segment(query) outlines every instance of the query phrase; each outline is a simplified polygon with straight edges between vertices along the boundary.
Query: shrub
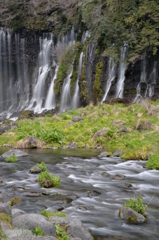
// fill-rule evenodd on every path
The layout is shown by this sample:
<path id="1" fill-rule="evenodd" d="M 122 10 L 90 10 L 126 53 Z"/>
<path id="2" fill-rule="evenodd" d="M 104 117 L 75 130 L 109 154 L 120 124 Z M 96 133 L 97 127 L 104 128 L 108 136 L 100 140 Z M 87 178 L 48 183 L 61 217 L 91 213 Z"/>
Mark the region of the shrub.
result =
<path id="1" fill-rule="evenodd" d="M 65 231 L 63 230 L 62 229 L 59 225 L 55 225 L 56 231 L 56 233 L 57 239 L 62 240 L 69 240 L 69 237 Z"/>
<path id="2" fill-rule="evenodd" d="M 39 236 L 43 236 L 44 234 L 40 227 L 38 226 L 34 229 L 32 229 L 33 236 L 34 235 Z"/>
<path id="3" fill-rule="evenodd" d="M 39 165 L 37 162 L 36 166 L 37 164 L 37 167 L 39 167 L 43 173 L 44 172 L 48 170 L 47 169 L 45 163 L 42 161 Z"/>
<path id="4" fill-rule="evenodd" d="M 8 157 L 4 160 L 7 160 L 5 161 L 10 163 L 13 162 L 17 162 L 18 158 L 16 156 L 14 152 L 13 155 L 9 157 Z"/>
<path id="5" fill-rule="evenodd" d="M 54 128 L 50 130 L 42 130 L 38 132 L 37 131 L 35 135 L 40 139 L 46 142 L 47 143 L 57 143 L 61 145 L 63 144 L 64 140 L 64 135 L 62 130 L 59 130 Z"/>
<path id="6" fill-rule="evenodd" d="M 46 171 L 41 173 L 38 175 L 38 180 L 41 186 L 44 187 L 48 188 L 49 187 L 54 187 L 52 186 L 56 187 L 60 186 L 60 177 L 58 176 L 53 176 L 52 174 L 48 174 L 50 173 Z"/>
<path id="7" fill-rule="evenodd" d="M 146 166 L 150 169 L 159 170 L 159 155 L 151 155 L 146 163 Z"/>
<path id="8" fill-rule="evenodd" d="M 143 203 L 143 201 L 142 197 L 138 197 L 137 199 L 135 198 L 131 199 L 131 198 L 127 200 L 124 204 L 124 207 L 129 207 L 136 211 L 137 212 L 141 214 L 144 214 L 147 207 L 147 205 Z"/>
<path id="9" fill-rule="evenodd" d="M 65 217 L 68 215 L 66 213 L 62 212 L 51 212 L 44 210 L 42 212 L 41 210 L 41 215 L 45 216 L 46 217 L 50 220 L 51 217 L 56 216 L 61 217 Z"/>

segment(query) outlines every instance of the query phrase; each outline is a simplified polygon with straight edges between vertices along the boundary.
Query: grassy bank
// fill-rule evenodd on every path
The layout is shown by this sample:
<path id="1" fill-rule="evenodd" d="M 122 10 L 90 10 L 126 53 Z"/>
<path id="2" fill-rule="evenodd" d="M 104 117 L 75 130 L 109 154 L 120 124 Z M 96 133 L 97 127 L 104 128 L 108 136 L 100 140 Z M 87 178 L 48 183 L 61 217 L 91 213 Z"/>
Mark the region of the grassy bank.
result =
<path id="1" fill-rule="evenodd" d="M 16 147 L 18 141 L 24 139 L 28 136 L 36 136 L 41 141 L 45 142 L 44 148 L 63 147 L 68 145 L 73 142 L 80 148 L 95 148 L 102 146 L 107 151 L 112 153 L 119 149 L 122 150 L 124 159 L 147 159 L 148 155 L 159 154 L 159 110 L 153 111 L 153 110 L 159 103 L 159 101 L 155 102 L 148 102 L 126 106 L 119 104 L 112 105 L 104 104 L 96 106 L 90 105 L 85 108 L 81 108 L 52 116 L 53 115 L 45 115 L 47 116 L 33 119 L 24 119 L 17 122 L 18 128 L 9 131 L 0 136 L 0 145 L 7 144 Z M 82 116 L 84 120 L 73 124 L 69 124 L 74 116 Z M 105 128 L 107 129 L 105 136 L 96 136 L 96 133 Z M 127 128 L 128 132 L 120 132 L 120 130 L 123 125 Z M 141 127 L 136 129 L 140 122 Z M 147 126 L 147 121 L 152 124 Z M 145 129 L 141 129 L 145 125 Z"/>

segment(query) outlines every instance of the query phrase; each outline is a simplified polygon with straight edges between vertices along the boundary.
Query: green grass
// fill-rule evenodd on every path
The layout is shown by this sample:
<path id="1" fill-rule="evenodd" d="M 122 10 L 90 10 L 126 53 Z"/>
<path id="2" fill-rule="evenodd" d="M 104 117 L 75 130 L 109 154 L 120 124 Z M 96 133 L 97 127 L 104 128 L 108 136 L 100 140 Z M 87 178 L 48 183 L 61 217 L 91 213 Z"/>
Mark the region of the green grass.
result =
<path id="1" fill-rule="evenodd" d="M 46 171 L 41 173 L 38 175 L 38 180 L 41 186 L 44 187 L 59 187 L 60 185 L 60 178 L 59 176 L 55 176 Z"/>
<path id="2" fill-rule="evenodd" d="M 41 231 L 41 227 L 37 226 L 34 230 L 33 228 L 32 231 L 33 235 L 39 236 L 43 236 L 44 234 L 42 230 Z"/>
<path id="3" fill-rule="evenodd" d="M 124 207 L 129 207 L 131 208 L 137 212 L 143 215 L 143 213 L 144 215 L 147 208 L 147 205 L 143 203 L 143 201 L 142 197 L 139 197 L 136 199 L 137 198 L 129 199 L 124 203 Z"/>
<path id="4" fill-rule="evenodd" d="M 155 155 L 159 154 L 159 140 L 158 136 L 159 132 L 159 120 L 157 117 L 148 115 L 148 111 L 144 108 L 142 104 L 135 104 L 128 106 L 121 104 L 110 105 L 106 104 L 101 104 L 97 106 L 90 105 L 84 108 L 80 108 L 76 110 L 72 110 L 59 114 L 56 116 L 47 115 L 44 117 L 37 118 L 33 120 L 29 119 L 24 119 L 17 122 L 19 128 L 11 130 L 0 136 L 0 145 L 7 144 L 15 146 L 20 139 L 24 139 L 29 135 L 38 137 L 40 140 L 45 142 L 44 148 L 49 148 L 69 145 L 72 141 L 80 148 L 86 147 L 89 148 L 95 148 L 100 145 L 105 150 L 113 153 L 118 149 L 122 150 L 124 159 L 141 159 L 146 160 L 148 155 Z M 139 119 L 149 119 L 152 123 L 152 129 L 148 130 L 139 131 L 135 128 Z M 106 136 L 94 139 L 93 136 L 95 133 L 104 128 L 108 128 L 109 130 Z M 73 116 L 83 116 L 84 118 L 83 122 L 78 122 L 73 125 L 68 125 Z M 121 132 L 117 134 L 117 131 L 121 128 L 122 124 L 118 126 L 114 122 L 120 121 L 130 130 L 126 133 Z M 156 102 L 151 102 L 152 105 L 156 105 Z M 93 113 L 92 117 L 88 116 Z"/>
<path id="5" fill-rule="evenodd" d="M 0 221 L 5 222 L 3 223 L 10 224 L 11 223 L 11 219 L 9 215 L 10 214 L 0 213 Z"/>
<path id="6" fill-rule="evenodd" d="M 51 212 L 44 210 L 42 212 L 41 210 L 41 215 L 45 216 L 46 217 L 50 220 L 52 216 L 53 217 L 55 216 L 60 217 L 65 217 L 68 215 L 66 213 L 62 212 Z"/>
<path id="7" fill-rule="evenodd" d="M 45 163 L 42 161 L 39 165 L 37 162 L 36 166 L 37 164 L 37 167 L 39 167 L 43 173 L 44 172 L 48 170 L 47 169 Z"/>
<path id="8" fill-rule="evenodd" d="M 146 163 L 146 166 L 150 169 L 159 170 L 159 155 L 151 155 Z"/>
<path id="9" fill-rule="evenodd" d="M 18 159 L 15 154 L 14 152 L 12 156 L 6 158 L 5 161 L 9 163 L 17 162 L 18 160 Z"/>

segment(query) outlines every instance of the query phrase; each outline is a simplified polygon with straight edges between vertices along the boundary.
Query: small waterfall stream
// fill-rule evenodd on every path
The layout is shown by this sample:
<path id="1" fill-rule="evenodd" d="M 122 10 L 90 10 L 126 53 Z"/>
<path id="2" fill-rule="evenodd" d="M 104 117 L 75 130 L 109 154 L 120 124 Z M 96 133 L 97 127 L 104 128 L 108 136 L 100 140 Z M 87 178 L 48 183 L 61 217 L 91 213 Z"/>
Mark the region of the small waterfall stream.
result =
<path id="1" fill-rule="evenodd" d="M 57 77 L 57 74 L 59 66 L 57 65 L 55 69 L 55 74 L 51 82 L 50 86 L 46 99 L 45 105 L 45 109 L 50 110 L 55 108 L 56 107 L 56 103 L 54 89 L 54 82 Z"/>
<path id="2" fill-rule="evenodd" d="M 154 64 L 153 70 L 151 74 L 150 75 L 151 84 L 149 86 L 148 93 L 149 97 L 153 97 L 154 96 L 154 92 L 157 79 L 157 61 L 155 61 Z"/>
<path id="3" fill-rule="evenodd" d="M 79 106 L 79 99 L 80 101 L 79 97 L 80 99 L 79 93 L 80 95 L 79 85 L 79 81 L 82 71 L 83 54 L 83 53 L 84 52 L 81 52 L 79 60 L 78 69 L 77 79 L 75 85 L 75 89 L 73 98 L 72 103 L 72 107 L 73 109 L 77 109 Z"/>
<path id="4" fill-rule="evenodd" d="M 125 58 L 126 60 L 127 50 L 127 46 L 125 43 L 124 47 L 121 48 L 120 62 L 119 67 L 118 82 L 117 81 L 116 96 L 118 98 L 123 98 L 124 86 L 125 76 L 125 72 L 127 67 L 125 63 L 124 62 Z"/>
<path id="5" fill-rule="evenodd" d="M 114 62 L 110 57 L 108 65 L 108 78 L 106 86 L 106 88 L 104 96 L 102 100 L 102 104 L 107 98 L 108 94 L 111 87 L 112 81 L 114 80 L 116 72 L 115 74 L 115 64 Z"/>
<path id="6" fill-rule="evenodd" d="M 60 112 L 64 112 L 70 108 L 71 104 L 70 89 L 71 78 L 73 71 L 73 63 L 71 66 L 71 70 L 69 75 L 65 78 L 63 83 L 62 92 L 60 106 Z"/>

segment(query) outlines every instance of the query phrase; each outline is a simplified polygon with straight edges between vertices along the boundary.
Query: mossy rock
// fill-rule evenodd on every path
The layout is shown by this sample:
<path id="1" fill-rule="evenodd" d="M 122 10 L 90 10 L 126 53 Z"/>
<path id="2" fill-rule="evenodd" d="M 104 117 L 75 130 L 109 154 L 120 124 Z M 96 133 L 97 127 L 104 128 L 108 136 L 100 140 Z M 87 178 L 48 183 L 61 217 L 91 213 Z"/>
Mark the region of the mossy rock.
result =
<path id="1" fill-rule="evenodd" d="M 8 202 L 9 205 L 12 206 L 20 204 L 22 200 L 21 199 L 20 197 L 13 197 L 15 198 L 11 198 Z"/>

